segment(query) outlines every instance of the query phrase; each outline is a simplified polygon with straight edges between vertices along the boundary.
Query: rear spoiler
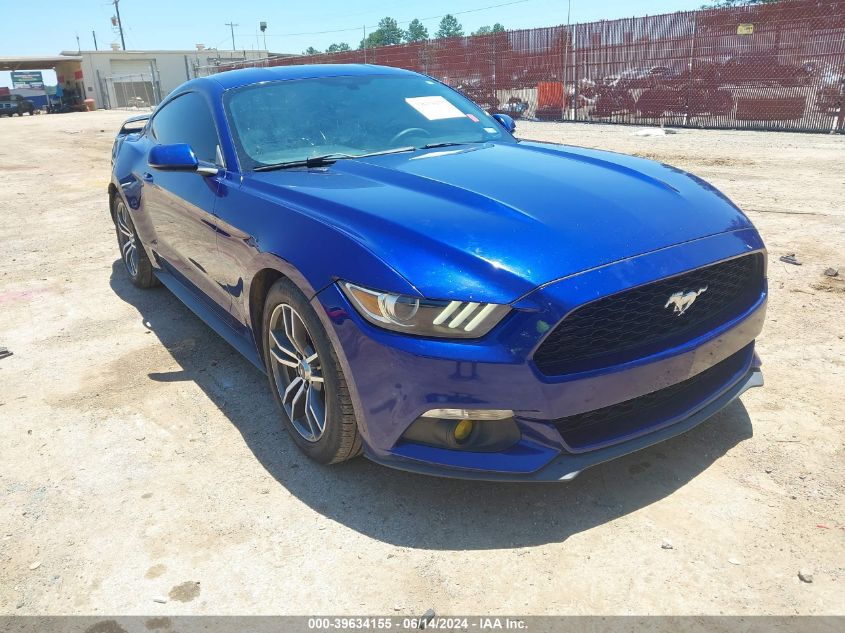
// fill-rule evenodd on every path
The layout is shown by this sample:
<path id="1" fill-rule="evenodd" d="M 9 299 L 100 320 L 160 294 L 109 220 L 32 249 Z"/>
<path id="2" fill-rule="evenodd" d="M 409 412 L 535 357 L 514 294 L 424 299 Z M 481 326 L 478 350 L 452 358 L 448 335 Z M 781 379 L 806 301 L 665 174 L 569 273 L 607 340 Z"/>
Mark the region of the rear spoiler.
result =
<path id="1" fill-rule="evenodd" d="M 151 114 L 146 114 L 135 116 L 128 119 L 123 123 L 118 135 L 119 136 L 124 136 L 130 134 L 141 132 L 146 125 L 146 123 L 150 118 Z"/>

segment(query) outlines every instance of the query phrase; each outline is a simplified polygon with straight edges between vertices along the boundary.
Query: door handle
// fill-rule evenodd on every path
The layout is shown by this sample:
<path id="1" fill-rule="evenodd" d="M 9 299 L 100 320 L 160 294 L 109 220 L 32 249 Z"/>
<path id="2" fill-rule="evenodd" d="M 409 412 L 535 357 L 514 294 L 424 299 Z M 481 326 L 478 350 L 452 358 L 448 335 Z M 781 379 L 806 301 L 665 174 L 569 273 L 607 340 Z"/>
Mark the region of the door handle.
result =
<path id="1" fill-rule="evenodd" d="M 148 172 L 143 172 L 142 177 L 144 181 L 152 183 L 154 179 L 152 174 Z"/>

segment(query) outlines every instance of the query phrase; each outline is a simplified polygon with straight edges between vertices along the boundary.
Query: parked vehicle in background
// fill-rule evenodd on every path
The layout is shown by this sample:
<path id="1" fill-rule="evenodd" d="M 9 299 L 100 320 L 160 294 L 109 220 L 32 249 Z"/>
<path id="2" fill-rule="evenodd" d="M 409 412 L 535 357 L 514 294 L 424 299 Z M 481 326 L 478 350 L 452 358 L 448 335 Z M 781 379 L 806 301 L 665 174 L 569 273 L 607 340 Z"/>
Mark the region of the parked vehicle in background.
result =
<path id="1" fill-rule="evenodd" d="M 514 119 L 520 119 L 527 110 L 529 106 L 528 102 L 516 96 L 511 96 L 506 103 L 498 108 L 497 112 L 509 115 Z"/>
<path id="2" fill-rule="evenodd" d="M 499 100 L 490 87 L 479 80 L 477 81 L 465 82 L 456 86 L 456 90 L 472 101 L 480 106 L 489 112 L 494 112 L 498 110 L 499 106 Z"/>
<path id="3" fill-rule="evenodd" d="M 732 84 L 753 84 L 775 82 L 783 86 L 799 86 L 809 84 L 815 68 L 815 64 L 811 62 L 800 65 L 783 64 L 780 60 L 778 54 L 772 51 L 753 51 L 740 53 L 727 59 L 721 69 L 720 78 L 723 83 Z"/>
<path id="4" fill-rule="evenodd" d="M 669 66 L 655 66 L 647 68 L 631 68 L 622 72 L 616 77 L 609 77 L 604 82 L 609 85 L 619 85 L 628 88 L 647 88 L 678 75 Z"/>
<path id="5" fill-rule="evenodd" d="M 380 464 L 428 474 L 492 480 L 570 480 L 583 469 L 673 437 L 703 422 L 749 388 L 763 384 L 754 342 L 763 325 L 767 295 L 765 246 L 746 215 L 711 185 L 674 167 L 622 154 L 515 139 L 511 116 L 488 113 L 445 84 L 407 70 L 367 65 L 306 65 L 233 71 L 191 81 L 176 89 L 151 115 L 126 122 L 115 142 L 109 201 L 121 258 L 131 283 L 145 289 L 160 281 L 266 375 L 284 424 L 300 450 L 324 465 L 363 454 Z M 562 99 L 562 85 L 550 94 Z"/>
<path id="6" fill-rule="evenodd" d="M 26 113 L 33 114 L 35 110 L 34 103 L 16 94 L 0 95 L 0 116 L 11 116 L 15 114 L 21 116 Z"/>
<path id="7" fill-rule="evenodd" d="M 657 87 L 644 90 L 637 99 L 637 109 L 642 116 L 657 118 L 665 114 L 697 116 L 709 114 L 723 116 L 729 114 L 734 106 L 734 100 L 730 91 L 722 89 L 709 87 L 695 86 L 685 89 L 666 87 Z"/>
<path id="8" fill-rule="evenodd" d="M 595 86 L 595 107 L 593 112 L 596 117 L 609 117 L 619 113 L 632 113 L 636 111 L 636 103 L 631 89 L 621 75 L 607 77 Z"/>

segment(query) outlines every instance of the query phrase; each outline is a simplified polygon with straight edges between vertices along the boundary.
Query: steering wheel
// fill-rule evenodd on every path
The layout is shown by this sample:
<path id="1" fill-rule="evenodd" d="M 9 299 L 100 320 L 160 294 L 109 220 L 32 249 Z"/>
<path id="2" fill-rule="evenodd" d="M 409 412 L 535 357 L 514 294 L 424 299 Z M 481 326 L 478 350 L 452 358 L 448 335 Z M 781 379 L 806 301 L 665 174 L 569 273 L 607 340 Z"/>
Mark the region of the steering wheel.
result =
<path id="1" fill-rule="evenodd" d="M 412 128 L 407 128 L 399 132 L 392 137 L 387 145 L 395 145 L 401 139 L 405 136 L 415 133 L 421 133 L 428 137 L 431 137 L 431 133 L 423 128 L 415 127 L 410 127 Z"/>

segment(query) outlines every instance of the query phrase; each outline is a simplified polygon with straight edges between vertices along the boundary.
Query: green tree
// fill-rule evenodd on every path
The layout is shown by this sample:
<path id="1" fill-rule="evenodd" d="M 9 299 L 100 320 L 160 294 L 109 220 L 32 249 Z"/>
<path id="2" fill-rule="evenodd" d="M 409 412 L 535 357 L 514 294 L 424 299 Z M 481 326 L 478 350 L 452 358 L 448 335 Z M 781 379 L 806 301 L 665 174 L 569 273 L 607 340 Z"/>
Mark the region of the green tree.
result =
<path id="1" fill-rule="evenodd" d="M 321 51 L 317 49 L 312 46 L 310 46 L 302 53 L 305 55 L 316 55 L 321 53 Z"/>
<path id="2" fill-rule="evenodd" d="M 382 41 L 384 42 L 384 45 L 392 45 L 401 44 L 404 34 L 403 30 L 399 27 L 397 22 L 394 18 L 388 17 L 384 17 L 379 21 L 377 30 L 381 32 Z"/>
<path id="3" fill-rule="evenodd" d="M 487 35 L 493 33 L 505 32 L 505 27 L 499 23 L 495 23 L 492 27 L 488 26 L 482 26 L 472 33 L 473 36 L 483 35 Z"/>
<path id="4" fill-rule="evenodd" d="M 405 42 L 411 42 L 424 41 L 428 39 L 429 36 L 427 28 L 418 19 L 414 19 L 409 23 L 408 28 L 405 33 Z"/>
<path id="5" fill-rule="evenodd" d="M 370 33 L 366 38 L 361 40 L 359 48 L 373 48 L 377 47 L 397 44 L 401 43 L 404 33 L 399 27 L 397 22 L 394 18 L 386 17 L 379 21 L 377 29 Z"/>
<path id="6" fill-rule="evenodd" d="M 463 36 L 464 34 L 462 26 L 454 16 L 450 14 L 446 14 L 441 21 L 438 30 L 435 35 L 437 39 Z"/>
<path id="7" fill-rule="evenodd" d="M 361 40 L 359 44 L 359 49 L 370 48 L 375 48 L 383 45 L 380 33 L 377 31 L 373 31 L 372 33 L 368 34 L 366 38 Z"/>
<path id="8" fill-rule="evenodd" d="M 350 45 L 344 42 L 339 43 L 333 43 L 327 48 L 326 52 L 329 53 L 345 52 L 351 50 Z"/>

